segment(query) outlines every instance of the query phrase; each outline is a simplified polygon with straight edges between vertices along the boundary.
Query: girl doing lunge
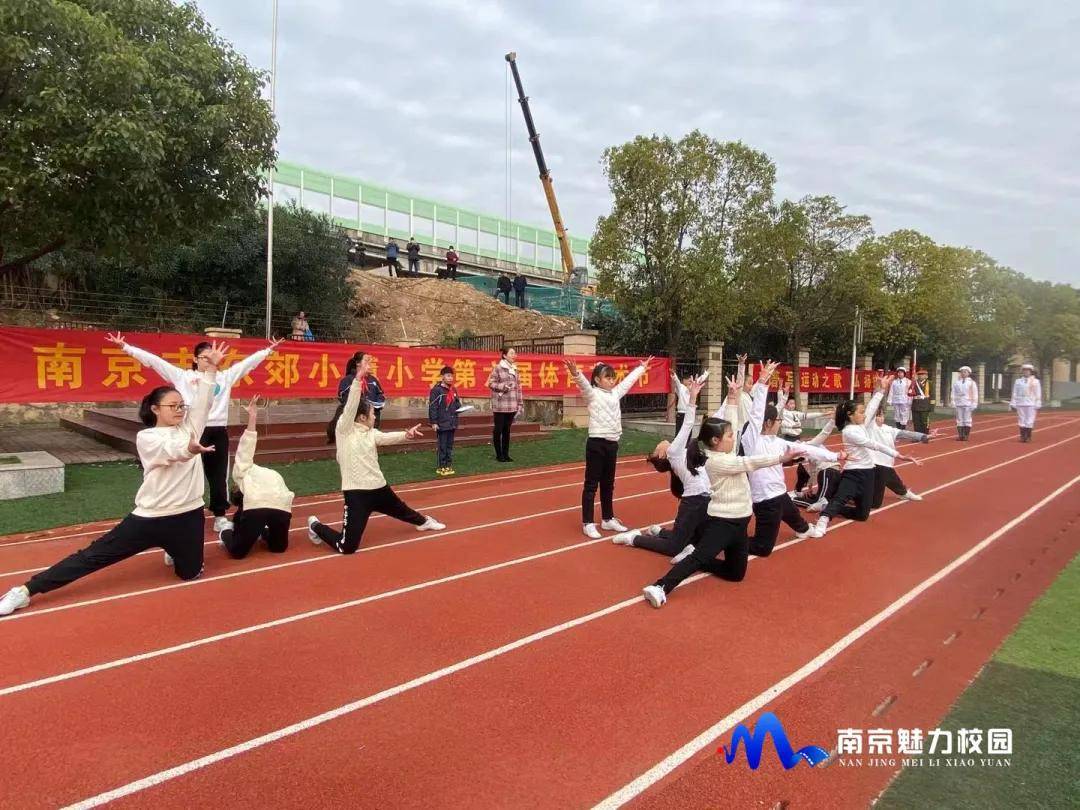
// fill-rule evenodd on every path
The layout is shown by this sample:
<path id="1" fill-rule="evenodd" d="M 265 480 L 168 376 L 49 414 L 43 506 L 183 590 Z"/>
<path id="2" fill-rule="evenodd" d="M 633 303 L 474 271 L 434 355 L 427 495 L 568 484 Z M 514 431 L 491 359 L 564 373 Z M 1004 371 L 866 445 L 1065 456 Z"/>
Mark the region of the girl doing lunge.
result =
<path id="1" fill-rule="evenodd" d="M 894 468 L 894 460 L 892 456 L 872 449 L 871 454 L 874 461 L 875 484 L 871 507 L 878 510 L 883 504 L 885 489 L 888 488 L 901 498 L 911 501 L 921 501 L 923 497 L 908 489 Z M 886 424 L 884 412 L 879 409 L 875 416 L 872 424 L 867 425 L 867 433 L 872 440 L 894 450 L 897 439 L 926 443 L 935 435 L 898 429 Z"/>

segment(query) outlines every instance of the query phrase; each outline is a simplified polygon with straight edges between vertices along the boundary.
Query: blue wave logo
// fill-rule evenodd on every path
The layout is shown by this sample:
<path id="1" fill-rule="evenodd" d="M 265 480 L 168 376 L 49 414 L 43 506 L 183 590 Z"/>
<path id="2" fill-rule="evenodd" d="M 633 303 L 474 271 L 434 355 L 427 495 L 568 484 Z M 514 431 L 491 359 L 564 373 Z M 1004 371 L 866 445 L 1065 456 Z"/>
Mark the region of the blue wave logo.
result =
<path id="1" fill-rule="evenodd" d="M 806 746 L 795 751 L 789 742 L 785 731 L 780 721 L 775 714 L 768 712 L 760 716 L 752 732 L 743 724 L 739 724 L 734 731 L 730 749 L 726 746 L 722 746 L 727 764 L 731 764 L 736 758 L 741 744 L 745 747 L 747 760 L 751 769 L 755 770 L 759 767 L 766 736 L 771 735 L 776 752 L 781 763 L 786 770 L 794 767 L 803 759 L 812 767 L 827 759 L 829 755 L 825 749 L 815 745 Z"/>

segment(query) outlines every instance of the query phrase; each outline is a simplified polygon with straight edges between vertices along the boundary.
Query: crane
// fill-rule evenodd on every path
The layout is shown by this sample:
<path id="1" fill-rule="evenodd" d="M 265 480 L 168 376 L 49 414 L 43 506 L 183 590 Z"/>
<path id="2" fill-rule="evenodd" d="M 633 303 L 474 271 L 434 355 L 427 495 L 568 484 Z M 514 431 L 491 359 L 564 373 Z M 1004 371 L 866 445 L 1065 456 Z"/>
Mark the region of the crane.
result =
<path id="1" fill-rule="evenodd" d="M 564 282 L 569 283 L 574 276 L 574 260 L 556 198 L 551 175 L 546 163 L 539 141 L 539 136 L 534 124 L 529 104 L 516 63 L 516 52 L 511 52 L 504 55 L 511 69 L 529 137 L 540 174 L 539 174 L 558 239 L 564 273 Z"/>

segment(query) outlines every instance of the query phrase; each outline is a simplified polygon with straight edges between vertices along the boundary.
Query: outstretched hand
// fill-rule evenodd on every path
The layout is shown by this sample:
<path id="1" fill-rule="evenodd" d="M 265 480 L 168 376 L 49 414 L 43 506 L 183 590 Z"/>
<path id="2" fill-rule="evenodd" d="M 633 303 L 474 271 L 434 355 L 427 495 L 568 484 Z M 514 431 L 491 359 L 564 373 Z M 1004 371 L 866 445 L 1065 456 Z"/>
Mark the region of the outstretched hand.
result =
<path id="1" fill-rule="evenodd" d="M 412 440 L 410 439 L 422 438 L 424 434 L 422 433 L 421 429 L 422 425 L 418 423 L 414 426 L 406 431 L 406 438 Z"/>
<path id="2" fill-rule="evenodd" d="M 726 379 L 728 385 L 727 398 L 728 401 L 733 404 L 737 404 L 740 391 L 740 385 L 737 376 L 728 376 Z"/>
<path id="3" fill-rule="evenodd" d="M 193 455 L 197 455 L 209 453 L 213 453 L 216 449 L 212 446 L 202 446 L 199 442 L 197 438 L 192 437 L 188 445 L 188 452 Z"/>
<path id="4" fill-rule="evenodd" d="M 268 347 L 271 350 L 276 350 L 279 345 L 284 342 L 284 338 L 273 338 L 269 340 Z"/>
<path id="5" fill-rule="evenodd" d="M 248 413 L 249 417 L 255 417 L 257 414 L 258 408 L 266 401 L 256 393 L 247 404 L 242 406 L 243 410 Z"/>
<path id="6" fill-rule="evenodd" d="M 698 380 L 694 380 L 688 388 L 689 403 L 696 405 L 701 391 L 704 389 L 705 385 L 704 381 Z"/>
<path id="7" fill-rule="evenodd" d="M 576 362 L 571 358 L 565 358 L 564 363 L 567 370 L 572 374 L 576 375 L 578 372 L 578 367 Z"/>
<path id="8" fill-rule="evenodd" d="M 899 457 L 904 460 L 912 463 L 917 466 L 922 466 L 922 461 L 918 458 L 914 456 L 908 455 L 900 455 Z"/>
<path id="9" fill-rule="evenodd" d="M 228 348 L 227 344 L 223 342 L 214 341 L 205 356 L 209 365 L 215 369 L 219 367 L 227 354 Z"/>
<path id="10" fill-rule="evenodd" d="M 107 334 L 106 340 L 118 346 L 122 347 L 126 345 L 126 340 L 120 331 L 114 334 Z"/>

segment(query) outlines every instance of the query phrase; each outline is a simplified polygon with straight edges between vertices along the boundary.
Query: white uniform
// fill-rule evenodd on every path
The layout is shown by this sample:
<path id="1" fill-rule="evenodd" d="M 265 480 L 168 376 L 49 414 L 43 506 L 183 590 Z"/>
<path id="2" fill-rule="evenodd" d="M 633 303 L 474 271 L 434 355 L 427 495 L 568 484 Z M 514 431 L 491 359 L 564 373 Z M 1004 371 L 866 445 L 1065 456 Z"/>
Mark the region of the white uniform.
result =
<path id="1" fill-rule="evenodd" d="M 972 424 L 972 412 L 977 408 L 979 401 L 978 387 L 973 378 L 959 378 L 953 383 L 951 391 L 951 403 L 955 410 L 956 425 L 969 428 Z"/>
<path id="2" fill-rule="evenodd" d="M 1017 413 L 1019 428 L 1033 428 L 1035 424 L 1036 414 L 1041 407 L 1042 402 L 1041 381 L 1035 376 L 1025 377 L 1021 376 L 1014 381 L 1010 403 L 1010 407 L 1014 409 Z"/>
<path id="3" fill-rule="evenodd" d="M 895 379 L 890 386 L 888 402 L 892 407 L 894 415 L 894 420 L 897 424 L 906 426 L 910 420 L 912 396 L 910 380 L 906 377 Z"/>

